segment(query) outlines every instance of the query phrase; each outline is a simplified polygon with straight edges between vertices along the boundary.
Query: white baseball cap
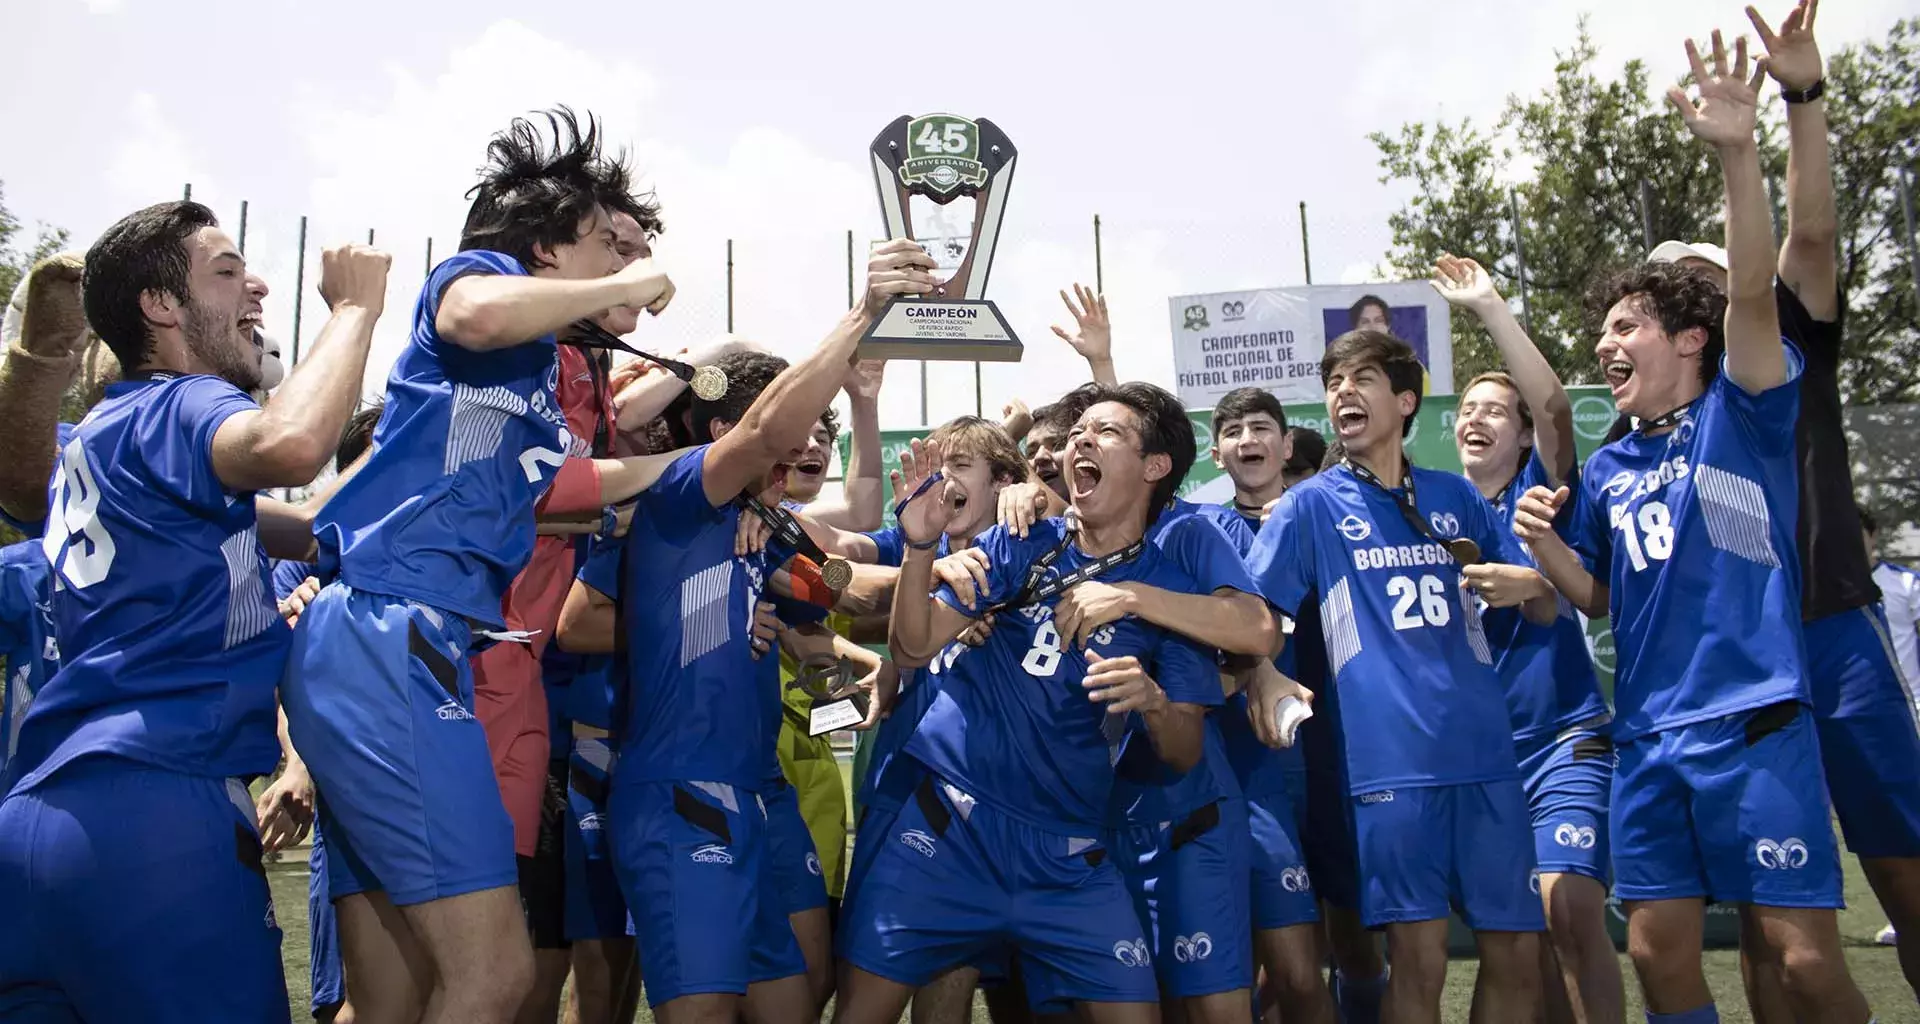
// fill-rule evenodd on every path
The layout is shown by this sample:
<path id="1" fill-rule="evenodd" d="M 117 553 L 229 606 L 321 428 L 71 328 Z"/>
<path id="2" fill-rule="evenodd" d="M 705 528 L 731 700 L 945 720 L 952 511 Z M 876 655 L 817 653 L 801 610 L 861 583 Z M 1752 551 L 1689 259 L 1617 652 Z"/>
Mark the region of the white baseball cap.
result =
<path id="1" fill-rule="evenodd" d="M 1721 246 L 1707 242 L 1688 243 L 1669 239 L 1656 246 L 1648 256 L 1649 262 L 1662 263 L 1675 263 L 1688 258 L 1703 260 L 1725 271 L 1728 265 L 1726 250 Z"/>

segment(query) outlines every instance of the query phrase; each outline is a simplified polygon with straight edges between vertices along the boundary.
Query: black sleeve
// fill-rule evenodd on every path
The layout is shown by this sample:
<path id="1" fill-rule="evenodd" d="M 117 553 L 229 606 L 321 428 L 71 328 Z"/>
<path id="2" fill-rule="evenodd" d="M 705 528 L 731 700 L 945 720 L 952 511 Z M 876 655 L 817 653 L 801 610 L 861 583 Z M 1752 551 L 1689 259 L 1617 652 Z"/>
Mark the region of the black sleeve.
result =
<path id="1" fill-rule="evenodd" d="M 1783 336 L 1794 343 L 1809 362 L 1835 366 L 1839 363 L 1845 315 L 1844 302 L 1839 307 L 1835 320 L 1828 322 L 1815 319 L 1808 311 L 1800 299 L 1784 281 L 1776 278 L 1775 292 L 1779 319 Z"/>

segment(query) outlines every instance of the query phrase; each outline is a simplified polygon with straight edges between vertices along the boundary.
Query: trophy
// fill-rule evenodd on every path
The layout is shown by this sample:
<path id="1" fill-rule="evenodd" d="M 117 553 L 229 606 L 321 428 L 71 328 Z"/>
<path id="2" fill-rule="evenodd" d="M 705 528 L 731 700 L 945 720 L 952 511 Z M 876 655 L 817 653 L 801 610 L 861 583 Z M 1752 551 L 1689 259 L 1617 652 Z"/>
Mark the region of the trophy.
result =
<path id="1" fill-rule="evenodd" d="M 1023 347 L 993 302 L 983 297 L 1018 153 L 1004 133 L 989 120 L 974 121 L 947 113 L 899 117 L 876 137 L 870 151 L 887 237 L 919 240 L 938 264 L 936 273 L 951 272 L 930 296 L 893 299 L 860 340 L 860 358 L 941 361 L 1019 361 Z M 949 204 L 963 196 L 973 200 L 971 220 L 947 214 Z M 928 199 L 917 224 L 911 198 Z"/>
<path id="2" fill-rule="evenodd" d="M 822 657 L 808 660 L 788 685 L 789 689 L 800 689 L 813 699 L 809 709 L 808 735 L 814 737 L 862 723 L 868 713 L 870 697 L 857 687 L 862 672 L 846 657 Z"/>

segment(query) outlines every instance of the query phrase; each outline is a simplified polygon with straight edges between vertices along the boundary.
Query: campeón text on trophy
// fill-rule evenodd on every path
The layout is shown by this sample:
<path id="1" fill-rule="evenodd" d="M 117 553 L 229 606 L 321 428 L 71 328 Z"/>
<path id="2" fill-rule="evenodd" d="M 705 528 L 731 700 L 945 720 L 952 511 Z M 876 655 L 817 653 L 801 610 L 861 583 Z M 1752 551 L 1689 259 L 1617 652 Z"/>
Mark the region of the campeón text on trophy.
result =
<path id="1" fill-rule="evenodd" d="M 898 117 L 874 139 L 870 156 L 888 238 L 912 238 L 926 246 L 937 264 L 936 275 L 951 273 L 929 296 L 895 298 L 875 320 L 858 345 L 860 358 L 938 361 L 1019 361 L 1023 347 L 994 303 L 983 297 L 1018 153 L 1006 135 L 991 122 L 944 114 Z M 962 197 L 972 198 L 972 221 L 947 214 L 951 202 Z M 915 195 L 931 201 L 916 224 L 911 198 Z"/>

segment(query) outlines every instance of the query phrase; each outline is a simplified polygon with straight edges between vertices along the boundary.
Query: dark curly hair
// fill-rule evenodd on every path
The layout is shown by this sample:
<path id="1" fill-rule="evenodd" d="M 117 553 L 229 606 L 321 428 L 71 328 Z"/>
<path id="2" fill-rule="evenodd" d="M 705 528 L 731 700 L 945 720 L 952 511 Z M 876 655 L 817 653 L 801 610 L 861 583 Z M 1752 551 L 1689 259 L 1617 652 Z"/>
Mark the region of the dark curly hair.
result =
<path id="1" fill-rule="evenodd" d="M 711 401 L 694 397 L 691 408 L 693 440 L 697 443 L 709 443 L 715 439 L 711 433 L 711 424 L 715 419 L 731 424 L 740 422 L 748 410 L 772 381 L 789 367 L 784 358 L 757 352 L 735 352 L 722 357 L 715 365 L 725 373 L 728 383 L 727 391 L 721 398 Z"/>
<path id="2" fill-rule="evenodd" d="M 125 373 L 137 370 L 151 357 L 152 340 L 150 326 L 141 306 L 142 295 L 149 291 L 169 295 L 182 305 L 191 302 L 190 276 L 191 258 L 186 240 L 202 228 L 219 226 L 210 208 L 191 201 L 173 201 L 146 207 L 121 219 L 106 230 L 87 252 L 82 279 L 82 302 L 88 323 L 111 351 Z"/>
<path id="3" fill-rule="evenodd" d="M 1166 454 L 1171 460 L 1171 471 L 1155 484 L 1151 497 L 1148 522 L 1152 523 L 1159 513 L 1169 506 L 1196 459 L 1197 449 L 1193 426 L 1178 398 L 1160 387 L 1143 382 L 1129 382 L 1115 386 L 1093 383 L 1082 385 L 1063 397 L 1058 404 L 1076 410 L 1076 421 L 1095 405 L 1106 402 L 1121 404 L 1132 410 L 1138 421 L 1142 455 Z"/>
<path id="4" fill-rule="evenodd" d="M 545 120 L 545 130 L 531 118 L 516 118 L 487 145 L 488 160 L 480 182 L 467 192 L 472 201 L 460 238 L 461 250 L 487 249 L 511 255 L 529 269 L 549 265 L 537 256 L 535 247 L 553 248 L 577 241 L 581 222 L 602 208 L 626 210 L 647 229 L 649 216 L 657 227 L 658 208 L 628 194 L 631 179 L 622 155 L 612 159 L 602 156 L 598 122 L 589 113 L 583 126 L 571 109 L 562 106 L 535 116 Z"/>
<path id="5" fill-rule="evenodd" d="M 1673 263 L 1645 263 L 1610 273 L 1594 283 L 1585 299 L 1590 331 L 1597 336 L 1604 332 L 1607 313 L 1623 299 L 1633 299 L 1636 310 L 1659 321 L 1669 337 L 1690 328 L 1700 328 L 1706 332 L 1707 343 L 1701 354 L 1700 383 L 1709 385 L 1718 374 L 1725 346 L 1724 319 L 1727 302 L 1719 287 L 1703 274 Z"/>

